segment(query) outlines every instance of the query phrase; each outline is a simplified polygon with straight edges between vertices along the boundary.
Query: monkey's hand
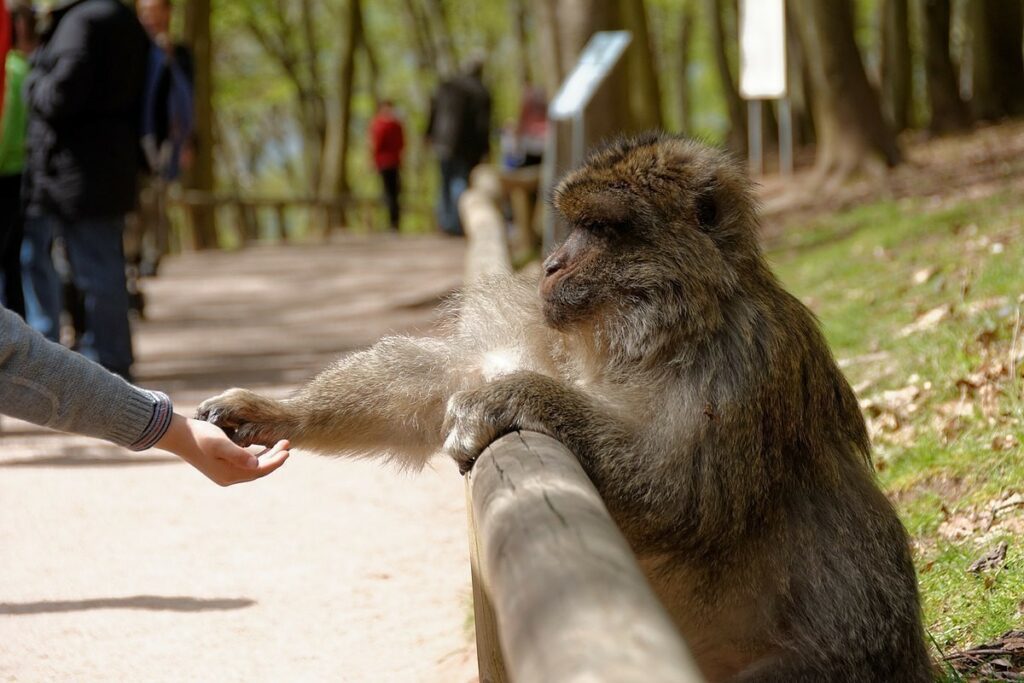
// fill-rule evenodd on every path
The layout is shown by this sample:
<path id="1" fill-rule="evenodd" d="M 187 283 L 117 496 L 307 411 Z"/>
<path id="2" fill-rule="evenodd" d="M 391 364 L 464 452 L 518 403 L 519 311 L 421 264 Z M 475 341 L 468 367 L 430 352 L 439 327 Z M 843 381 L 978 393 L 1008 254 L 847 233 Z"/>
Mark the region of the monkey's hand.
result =
<path id="1" fill-rule="evenodd" d="M 237 444 L 241 446 L 273 444 L 288 437 L 283 435 L 289 430 L 286 412 L 281 402 L 264 397 L 246 389 L 234 388 L 219 395 L 203 401 L 197 409 L 195 418 L 209 422 L 219 427 Z"/>
<path id="2" fill-rule="evenodd" d="M 535 416 L 536 412 L 530 407 L 544 405 L 544 396 L 550 396 L 550 390 L 544 385 L 558 381 L 530 373 L 523 372 L 511 375 L 476 389 L 456 393 L 448 401 L 444 426 L 446 437 L 443 451 L 455 460 L 462 475 L 468 473 L 481 452 L 495 440 L 508 433 L 523 429 L 553 435 L 551 429 Z"/>

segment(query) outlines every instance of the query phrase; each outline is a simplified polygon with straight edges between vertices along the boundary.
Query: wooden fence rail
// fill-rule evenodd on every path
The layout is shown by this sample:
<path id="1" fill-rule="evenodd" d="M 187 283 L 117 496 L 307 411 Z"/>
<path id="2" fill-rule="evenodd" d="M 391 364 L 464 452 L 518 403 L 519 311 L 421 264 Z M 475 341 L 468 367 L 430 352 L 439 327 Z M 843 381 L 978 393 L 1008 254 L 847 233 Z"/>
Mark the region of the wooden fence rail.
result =
<path id="1" fill-rule="evenodd" d="M 297 209 L 307 212 L 308 235 L 312 237 L 325 237 L 332 228 L 338 227 L 347 221 L 366 231 L 383 230 L 387 225 L 383 218 L 384 202 L 378 197 L 346 197 L 290 196 L 245 196 L 228 193 L 212 193 L 194 190 L 185 190 L 168 194 L 166 201 L 168 205 L 181 211 L 184 216 L 184 241 L 194 244 L 193 231 L 196 210 L 201 208 L 230 209 L 234 212 L 238 243 L 255 242 L 268 234 L 280 241 L 288 241 L 291 237 L 289 229 L 289 213 Z M 431 216 L 433 208 L 420 204 L 404 202 L 403 213 Z M 264 224 L 260 217 L 272 215 L 269 231 L 263 229 Z"/>
<path id="2" fill-rule="evenodd" d="M 702 679 L 669 616 L 649 586 L 631 550 L 575 456 L 556 440 L 534 432 L 516 432 L 500 439 L 484 450 L 466 481 L 477 645 L 481 683 L 571 683 L 575 682 L 654 683 L 699 683 Z M 477 168 L 459 204 L 469 243 L 466 281 L 510 269 L 506 231 L 496 204 L 501 184 L 492 170 Z"/>

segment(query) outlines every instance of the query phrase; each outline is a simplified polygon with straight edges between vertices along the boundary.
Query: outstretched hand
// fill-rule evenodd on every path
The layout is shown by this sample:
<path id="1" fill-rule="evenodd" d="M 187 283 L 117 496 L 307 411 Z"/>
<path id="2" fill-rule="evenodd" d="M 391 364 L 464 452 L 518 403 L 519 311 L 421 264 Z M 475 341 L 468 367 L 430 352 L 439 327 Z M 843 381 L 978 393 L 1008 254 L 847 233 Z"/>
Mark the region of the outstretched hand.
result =
<path id="1" fill-rule="evenodd" d="M 224 486 L 250 481 L 268 475 L 280 467 L 289 458 L 289 442 L 282 439 L 272 448 L 255 455 L 234 444 L 220 428 L 212 424 L 175 414 L 168 430 L 155 447 L 172 452 L 180 457 L 217 484 Z"/>

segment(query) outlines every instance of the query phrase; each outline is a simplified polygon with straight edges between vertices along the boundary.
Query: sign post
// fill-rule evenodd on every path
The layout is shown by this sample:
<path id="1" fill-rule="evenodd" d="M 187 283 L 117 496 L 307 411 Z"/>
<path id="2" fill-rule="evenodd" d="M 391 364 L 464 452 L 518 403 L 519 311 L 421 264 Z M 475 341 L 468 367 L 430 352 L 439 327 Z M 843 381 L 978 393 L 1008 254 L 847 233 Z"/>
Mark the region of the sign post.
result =
<path id="1" fill-rule="evenodd" d="M 581 53 L 573 70 L 563 82 L 549 105 L 548 116 L 553 121 L 569 121 L 571 129 L 571 149 L 568 164 L 563 157 L 561 165 L 556 162 L 560 146 L 557 139 L 558 126 L 550 126 L 542 172 L 542 187 L 551 187 L 557 174 L 565 169 L 577 166 L 584 160 L 586 152 L 585 114 L 587 106 L 600 86 L 620 59 L 633 38 L 630 31 L 601 31 L 593 34 Z M 545 214 L 543 247 L 545 254 L 552 249 L 561 235 L 557 234 L 555 217 L 550 210 Z"/>
<path id="2" fill-rule="evenodd" d="M 748 149 L 751 172 L 761 174 L 763 169 L 762 100 L 778 100 L 777 114 L 779 130 L 780 170 L 789 175 L 793 169 L 793 151 L 792 120 L 788 97 L 786 59 L 785 8 L 784 0 L 740 0 L 740 94 L 748 103 Z"/>

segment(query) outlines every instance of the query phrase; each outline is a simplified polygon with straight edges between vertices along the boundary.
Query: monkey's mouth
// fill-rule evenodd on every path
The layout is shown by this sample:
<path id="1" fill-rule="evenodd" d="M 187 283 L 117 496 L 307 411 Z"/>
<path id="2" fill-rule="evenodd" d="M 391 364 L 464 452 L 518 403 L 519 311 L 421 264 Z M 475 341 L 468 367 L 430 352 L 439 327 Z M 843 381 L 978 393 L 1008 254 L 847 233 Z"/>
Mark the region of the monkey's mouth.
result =
<path id="1" fill-rule="evenodd" d="M 566 280 L 572 276 L 579 267 L 574 265 L 559 269 L 545 275 L 541 281 L 539 289 L 540 294 L 545 301 L 553 300 L 558 294 L 557 290 L 561 289 L 564 285 Z"/>

